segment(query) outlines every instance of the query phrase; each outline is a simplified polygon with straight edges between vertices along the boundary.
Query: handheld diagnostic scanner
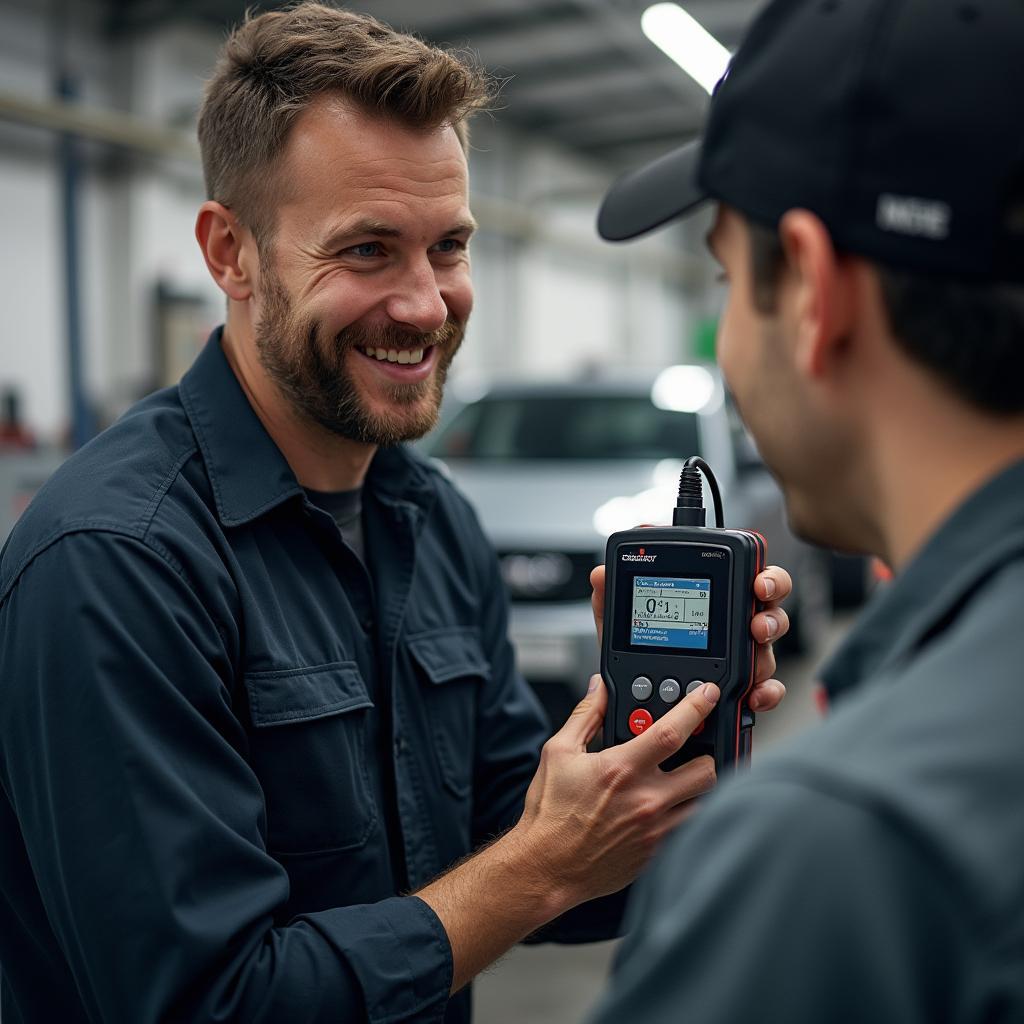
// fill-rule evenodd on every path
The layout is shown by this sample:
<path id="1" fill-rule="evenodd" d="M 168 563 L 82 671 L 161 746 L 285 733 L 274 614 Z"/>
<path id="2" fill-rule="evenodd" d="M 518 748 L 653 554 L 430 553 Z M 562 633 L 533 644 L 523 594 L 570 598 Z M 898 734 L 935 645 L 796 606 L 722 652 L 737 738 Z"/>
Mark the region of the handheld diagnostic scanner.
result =
<path id="1" fill-rule="evenodd" d="M 714 681 L 722 692 L 717 706 L 678 752 L 661 765 L 666 771 L 705 753 L 713 756 L 718 773 L 749 759 L 754 715 L 745 704 L 754 683 L 755 644 L 749 627 L 759 605 L 753 595 L 753 580 L 766 564 L 766 541 L 753 531 L 724 529 L 720 491 L 710 467 L 696 455 L 684 462 L 672 527 L 642 528 L 615 533 L 609 538 L 606 551 L 606 584 L 601 670 L 609 695 L 603 737 L 606 746 L 625 742 L 646 730 L 693 688 Z M 701 472 L 707 479 L 715 502 L 716 528 L 706 527 Z"/>

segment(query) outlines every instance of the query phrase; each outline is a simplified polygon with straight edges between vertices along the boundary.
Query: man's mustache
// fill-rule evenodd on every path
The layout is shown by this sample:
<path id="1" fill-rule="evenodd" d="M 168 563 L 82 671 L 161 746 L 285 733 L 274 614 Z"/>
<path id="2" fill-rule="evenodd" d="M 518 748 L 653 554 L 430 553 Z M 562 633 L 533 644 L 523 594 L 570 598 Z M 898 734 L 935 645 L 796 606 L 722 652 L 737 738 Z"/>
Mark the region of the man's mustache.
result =
<path id="1" fill-rule="evenodd" d="M 392 349 L 423 348 L 437 346 L 444 350 L 460 342 L 464 331 L 464 325 L 450 316 L 441 327 L 433 331 L 424 333 L 410 331 L 395 327 L 374 326 L 370 327 L 351 325 L 338 333 L 335 339 L 340 349 L 350 347 Z"/>

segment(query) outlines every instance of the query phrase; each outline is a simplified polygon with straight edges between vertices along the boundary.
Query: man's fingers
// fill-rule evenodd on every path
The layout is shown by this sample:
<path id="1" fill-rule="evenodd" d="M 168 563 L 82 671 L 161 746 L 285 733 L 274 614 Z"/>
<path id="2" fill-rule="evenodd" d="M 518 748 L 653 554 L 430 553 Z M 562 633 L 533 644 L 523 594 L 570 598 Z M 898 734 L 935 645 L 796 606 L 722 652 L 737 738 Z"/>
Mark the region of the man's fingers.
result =
<path id="1" fill-rule="evenodd" d="M 713 757 L 704 755 L 687 762 L 664 775 L 666 782 L 671 786 L 673 794 L 670 805 L 674 808 L 710 791 L 714 788 L 717 780 Z"/>
<path id="2" fill-rule="evenodd" d="M 785 610 L 780 607 L 772 606 L 761 612 L 755 614 L 751 620 L 751 632 L 757 643 L 762 645 L 775 642 L 788 632 L 790 624 L 789 617 Z"/>
<path id="3" fill-rule="evenodd" d="M 792 578 L 786 570 L 778 566 L 773 565 L 768 567 L 755 577 L 754 588 L 755 594 L 759 600 L 766 602 L 779 602 L 788 597 L 792 590 Z"/>
<path id="4" fill-rule="evenodd" d="M 584 750 L 602 724 L 607 704 L 607 693 L 602 678 L 598 673 L 591 677 L 587 695 L 576 706 L 565 723 L 555 736 L 573 749 Z"/>
<path id="5" fill-rule="evenodd" d="M 776 658 L 771 644 L 756 647 L 755 655 L 754 678 L 755 684 L 772 677 L 776 670 Z"/>
<path id="6" fill-rule="evenodd" d="M 748 703 L 751 709 L 756 712 L 769 711 L 777 707 L 785 697 L 786 687 L 781 681 L 771 678 L 756 684 L 749 698 Z"/>
<path id="7" fill-rule="evenodd" d="M 706 683 L 686 696 L 683 700 L 634 739 L 621 748 L 637 766 L 657 765 L 677 751 L 714 708 L 720 697 L 719 687 L 712 683 Z"/>
<path id="8" fill-rule="evenodd" d="M 592 588 L 591 600 L 599 646 L 602 641 L 605 592 L 605 565 L 597 565 L 590 574 L 590 581 Z"/>

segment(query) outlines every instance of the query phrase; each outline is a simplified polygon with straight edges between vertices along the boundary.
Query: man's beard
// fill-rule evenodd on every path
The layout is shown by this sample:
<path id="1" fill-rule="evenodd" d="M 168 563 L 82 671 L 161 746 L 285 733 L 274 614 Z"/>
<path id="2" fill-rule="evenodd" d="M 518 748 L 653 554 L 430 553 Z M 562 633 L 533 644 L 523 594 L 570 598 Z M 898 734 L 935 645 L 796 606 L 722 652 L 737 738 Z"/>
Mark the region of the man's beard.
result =
<path id="1" fill-rule="evenodd" d="M 407 332 L 398 328 L 350 325 L 331 337 L 323 331 L 322 321 L 296 313 L 286 290 L 274 272 L 264 265 L 260 271 L 265 290 L 260 320 L 255 327 L 255 338 L 261 364 L 296 412 L 334 434 L 361 443 L 386 446 L 422 437 L 436 424 L 448 369 L 464 337 L 464 324 L 449 318 L 440 329 L 426 333 Z M 385 415 L 373 414 L 345 366 L 351 348 L 404 349 L 437 346 L 437 366 L 429 379 L 412 384 L 392 383 L 381 388 L 393 409 Z"/>

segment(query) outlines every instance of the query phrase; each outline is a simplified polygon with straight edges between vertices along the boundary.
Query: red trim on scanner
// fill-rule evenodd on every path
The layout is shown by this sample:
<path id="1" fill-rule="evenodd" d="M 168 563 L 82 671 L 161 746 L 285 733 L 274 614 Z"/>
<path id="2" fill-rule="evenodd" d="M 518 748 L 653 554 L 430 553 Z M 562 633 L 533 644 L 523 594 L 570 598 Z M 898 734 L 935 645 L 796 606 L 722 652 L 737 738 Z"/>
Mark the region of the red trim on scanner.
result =
<path id="1" fill-rule="evenodd" d="M 742 708 L 754 687 L 756 670 L 756 645 L 751 635 L 747 640 L 751 645 L 751 661 L 750 676 L 747 688 L 741 697 L 740 704 L 740 713 L 737 717 L 736 730 L 734 741 L 734 760 L 738 763 L 740 755 L 740 740 L 742 716 Z M 766 566 L 767 550 L 767 540 L 759 533 L 752 530 L 744 530 L 743 532 L 756 538 L 758 550 L 757 574 L 761 573 Z M 760 603 L 752 593 L 752 618 L 759 610 Z M 752 752 L 752 735 L 751 737 L 751 754 Z"/>

